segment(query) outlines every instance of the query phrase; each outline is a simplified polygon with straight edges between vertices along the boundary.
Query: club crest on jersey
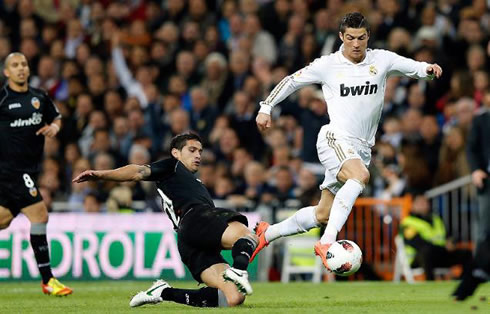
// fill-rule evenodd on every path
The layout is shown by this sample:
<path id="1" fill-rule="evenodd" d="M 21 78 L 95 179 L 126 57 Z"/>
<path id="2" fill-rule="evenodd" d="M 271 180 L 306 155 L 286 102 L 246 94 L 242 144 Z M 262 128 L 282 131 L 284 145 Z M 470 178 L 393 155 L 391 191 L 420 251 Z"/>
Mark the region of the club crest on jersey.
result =
<path id="1" fill-rule="evenodd" d="M 35 109 L 39 109 L 40 107 L 40 102 L 38 98 L 37 97 L 33 97 L 31 100 L 31 103 L 32 105 Z"/>
<path id="2" fill-rule="evenodd" d="M 374 65 L 371 65 L 369 68 L 369 74 L 373 76 L 375 76 L 376 75 L 378 71 Z"/>
<path id="3" fill-rule="evenodd" d="M 29 192 L 32 197 L 36 197 L 38 193 L 37 189 L 34 187 L 33 187 L 29 189 Z"/>

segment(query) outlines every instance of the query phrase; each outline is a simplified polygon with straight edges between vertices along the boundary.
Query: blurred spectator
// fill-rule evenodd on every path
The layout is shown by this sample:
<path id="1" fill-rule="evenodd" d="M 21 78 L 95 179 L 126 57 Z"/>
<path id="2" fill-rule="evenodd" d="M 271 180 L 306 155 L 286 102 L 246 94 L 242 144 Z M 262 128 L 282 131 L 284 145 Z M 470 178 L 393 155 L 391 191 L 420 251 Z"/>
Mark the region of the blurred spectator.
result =
<path id="1" fill-rule="evenodd" d="M 447 103 L 456 101 L 460 98 L 465 97 L 473 97 L 474 91 L 473 81 L 469 73 L 463 71 L 459 71 L 454 73 L 451 77 L 450 82 L 450 87 L 446 94 L 436 102 L 436 107 L 440 112 L 444 112 Z"/>
<path id="2" fill-rule="evenodd" d="M 286 166 L 280 166 L 275 173 L 275 185 L 271 188 L 270 192 L 275 200 L 279 202 L 279 207 L 286 207 L 286 201 L 291 199 L 295 199 L 294 190 L 295 184 L 293 179 L 293 175 L 290 169 Z"/>
<path id="3" fill-rule="evenodd" d="M 420 127 L 422 123 L 422 116 L 423 118 L 422 112 L 418 109 L 412 108 L 408 108 L 402 117 L 402 124 L 403 140 L 413 143 L 420 139 Z"/>
<path id="4" fill-rule="evenodd" d="M 70 192 L 68 199 L 68 205 L 69 209 L 73 211 L 77 211 L 81 210 L 85 196 L 93 189 L 90 186 L 89 182 L 84 182 L 79 184 L 73 183 L 71 181 L 74 178 L 84 171 L 90 169 L 91 169 L 91 165 L 87 159 L 81 158 L 74 162 L 73 169 L 73 173 L 70 179 L 71 187 Z"/>
<path id="5" fill-rule="evenodd" d="M 172 138 L 176 135 L 184 132 L 190 129 L 190 122 L 189 113 L 183 109 L 177 108 L 169 113 L 170 117 L 169 116 L 170 124 L 170 132 L 166 133 L 162 142 L 162 149 L 159 151 L 167 152 L 169 151 L 170 143 Z"/>
<path id="6" fill-rule="evenodd" d="M 83 204 L 83 211 L 87 213 L 100 213 L 101 211 L 101 204 L 96 194 L 94 193 L 89 193 L 84 197 Z"/>
<path id="7" fill-rule="evenodd" d="M 462 129 L 458 127 L 452 127 L 447 132 L 447 134 L 443 141 L 440 151 L 438 167 L 435 177 L 435 183 L 439 185 L 469 174 L 470 170 L 465 151 L 465 138 Z"/>
<path id="8" fill-rule="evenodd" d="M 251 102 L 249 95 L 242 91 L 238 91 L 233 96 L 231 104 L 230 127 L 235 130 L 239 138 L 241 145 L 245 147 L 250 152 L 251 152 L 256 159 L 260 158 L 264 151 L 264 143 L 262 137 L 255 124 L 255 104 Z"/>
<path id="9" fill-rule="evenodd" d="M 209 140 L 213 147 L 217 147 L 220 139 L 222 136 L 225 130 L 230 127 L 230 121 L 228 117 L 224 115 L 220 115 L 222 116 L 217 117 L 212 130 L 210 134 L 209 135 Z"/>
<path id="10" fill-rule="evenodd" d="M 230 177 L 227 176 L 217 177 L 214 187 L 214 198 L 218 199 L 219 200 L 226 200 L 234 191 L 234 186 L 233 182 Z"/>
<path id="11" fill-rule="evenodd" d="M 473 184 L 477 187 L 478 195 L 479 216 L 478 221 L 478 234 L 477 241 L 481 243 L 490 233 L 490 145 L 487 144 L 490 143 L 490 90 L 486 89 L 483 100 L 484 106 L 480 114 L 474 117 L 471 128 L 469 133 L 466 151 Z M 488 246 L 488 237 L 487 244 Z"/>
<path id="12" fill-rule="evenodd" d="M 231 52 L 229 63 L 230 71 L 228 79 L 226 84 L 226 88 L 230 88 L 233 90 L 237 90 L 242 88 L 244 84 L 245 79 L 249 73 L 250 60 L 250 56 L 245 52 L 240 50 L 236 50 Z"/>
<path id="13" fill-rule="evenodd" d="M 117 32 L 112 35 L 112 59 L 114 64 L 114 68 L 117 74 L 119 81 L 124 88 L 127 94 L 131 96 L 135 96 L 143 108 L 146 108 L 148 104 L 148 100 L 142 86 L 141 82 L 135 79 L 130 71 L 124 58 L 122 50 L 120 46 L 120 34 L 121 33 Z"/>
<path id="14" fill-rule="evenodd" d="M 196 131 L 197 131 L 204 140 L 204 145 L 208 145 L 208 136 L 212 129 L 214 121 L 215 121 L 217 116 L 217 112 L 215 108 L 209 103 L 209 98 L 207 92 L 204 88 L 199 87 L 195 87 L 191 89 L 191 100 L 192 104 L 191 113 L 191 128 Z"/>
<path id="15" fill-rule="evenodd" d="M 266 31 L 262 30 L 261 23 L 257 15 L 253 14 L 250 14 L 245 17 L 244 26 L 244 31 L 245 35 L 249 37 L 252 41 L 252 55 L 255 57 L 262 57 L 266 59 L 270 64 L 275 64 L 277 58 L 277 54 L 276 47 L 274 40 L 270 33 Z"/>
<path id="16" fill-rule="evenodd" d="M 270 32 L 274 36 L 276 43 L 279 43 L 281 39 L 287 30 L 289 17 L 291 8 L 290 1 L 286 0 L 279 0 L 275 1 L 271 1 L 265 4 L 261 9 L 261 19 L 264 29 Z"/>
<path id="17" fill-rule="evenodd" d="M 288 22 L 288 28 L 287 32 L 283 36 L 279 45 L 279 62 L 285 66 L 288 70 L 288 72 L 293 72 L 298 69 L 305 65 L 299 65 L 296 61 L 299 57 L 299 51 L 298 47 L 301 47 L 300 41 L 303 34 L 305 21 L 301 16 L 297 14 L 293 14 Z"/>
<path id="18" fill-rule="evenodd" d="M 429 201 L 422 193 L 415 196 L 410 215 L 404 218 L 401 223 L 401 233 L 405 242 L 406 254 L 409 260 L 411 267 L 420 267 L 424 268 L 425 274 L 427 280 L 434 280 L 434 269 L 437 267 L 448 267 L 458 264 L 462 264 L 466 271 L 470 264 L 472 255 L 470 250 L 462 250 L 456 249 L 450 238 L 446 240 L 446 231 L 442 219 L 432 212 Z"/>
<path id="19" fill-rule="evenodd" d="M 106 201 L 107 210 L 108 212 L 131 213 L 134 211 L 132 207 L 132 192 L 130 188 L 126 186 L 117 186 L 112 188 Z"/>
<path id="20" fill-rule="evenodd" d="M 102 111 L 92 111 L 89 116 L 88 124 L 84 127 L 78 142 L 81 152 L 84 157 L 88 158 L 90 153 L 90 148 L 94 139 L 95 130 L 99 129 L 103 129 L 107 127 L 107 121 L 105 115 Z"/>
<path id="21" fill-rule="evenodd" d="M 245 196 L 246 198 L 255 202 L 255 203 L 262 202 L 267 203 L 271 201 L 272 197 L 269 185 L 266 183 L 265 172 L 264 166 L 258 162 L 254 161 L 247 164 L 244 170 L 244 177 L 245 181 L 243 186 L 239 187 L 237 191 L 241 195 Z"/>
<path id="22" fill-rule="evenodd" d="M 406 192 L 411 193 L 419 193 L 428 189 L 432 186 L 433 176 L 429 171 L 427 162 L 421 152 L 418 144 L 407 142 L 402 144 L 402 148 L 398 155 L 398 164 L 400 167 L 403 177 L 406 178 L 407 186 Z"/>
<path id="23" fill-rule="evenodd" d="M 243 182 L 244 178 L 244 173 L 246 165 L 250 163 L 253 159 L 253 157 L 251 153 L 246 149 L 242 147 L 241 147 L 234 149 L 233 156 L 233 160 L 232 164 L 230 168 L 232 176 L 236 179 L 234 180 L 238 182 Z"/>
<path id="24" fill-rule="evenodd" d="M 216 52 L 208 55 L 208 56 L 205 60 L 205 74 L 203 79 L 200 85 L 208 91 L 209 102 L 215 105 L 221 109 L 225 107 L 226 102 L 230 96 L 231 91 L 225 89 L 225 85 L 227 78 L 228 73 L 227 68 L 228 67 L 227 62 L 224 56 Z"/>
<path id="25" fill-rule="evenodd" d="M 388 143 L 397 148 L 400 147 L 403 136 L 402 131 L 402 124 L 400 120 L 397 116 L 391 116 L 386 118 L 382 126 L 384 134 L 381 136 L 381 140 Z"/>
<path id="26" fill-rule="evenodd" d="M 320 192 L 318 188 L 319 183 L 317 178 L 314 173 L 306 168 L 302 168 L 299 173 L 297 182 L 297 186 L 294 191 L 295 198 L 298 198 L 301 202 L 301 207 L 307 206 L 314 205 L 318 204 L 320 197 Z"/>
<path id="27" fill-rule="evenodd" d="M 475 101 L 467 96 L 462 98 L 458 99 L 454 105 L 453 114 L 452 119 L 448 120 L 444 126 L 443 131 L 447 134 L 449 129 L 454 126 L 458 127 L 461 131 L 464 139 L 466 139 L 474 114 L 475 110 Z"/>
<path id="28" fill-rule="evenodd" d="M 435 173 L 437 169 L 439 161 L 439 152 L 441 147 L 442 141 L 442 136 L 436 117 L 431 115 L 427 115 L 423 117 L 422 122 L 420 127 L 421 143 L 421 149 L 427 162 L 429 173 Z"/>
<path id="29" fill-rule="evenodd" d="M 213 198 L 214 198 L 214 188 L 216 180 L 217 179 L 215 175 L 215 167 L 214 163 L 202 163 L 200 169 L 199 174 L 199 178 L 208 190 Z"/>
<path id="30" fill-rule="evenodd" d="M 325 102 L 323 99 L 323 95 L 322 91 L 318 90 L 313 92 L 307 106 L 306 110 L 303 111 L 300 117 L 300 123 L 303 132 L 301 154 L 302 160 L 308 163 L 312 163 L 319 164 L 319 161 L 316 147 L 317 135 L 322 126 L 329 123 L 329 119 Z"/>
<path id="31" fill-rule="evenodd" d="M 240 146 L 240 141 L 236 133 L 236 131 L 231 128 L 228 128 L 224 130 L 222 135 L 219 140 L 217 150 L 217 160 L 222 161 L 230 166 L 233 159 L 233 154 L 234 150 Z"/>

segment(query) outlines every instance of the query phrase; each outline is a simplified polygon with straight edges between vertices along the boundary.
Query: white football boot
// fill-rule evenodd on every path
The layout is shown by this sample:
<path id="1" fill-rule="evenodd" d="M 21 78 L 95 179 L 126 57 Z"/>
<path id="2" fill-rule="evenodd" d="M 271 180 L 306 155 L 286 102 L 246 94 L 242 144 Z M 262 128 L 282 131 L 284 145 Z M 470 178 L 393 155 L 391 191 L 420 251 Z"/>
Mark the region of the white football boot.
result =
<path id="1" fill-rule="evenodd" d="M 245 295 L 250 295 L 254 292 L 253 291 L 248 279 L 248 272 L 245 270 L 241 270 L 231 267 L 230 267 L 223 272 L 223 277 L 225 281 L 229 281 L 234 283 L 237 287 L 239 291 L 240 292 Z"/>
<path id="2" fill-rule="evenodd" d="M 159 303 L 163 301 L 161 294 L 163 290 L 172 287 L 165 281 L 161 279 L 155 281 L 151 287 L 147 290 L 138 292 L 135 296 L 134 295 L 129 303 L 131 307 L 136 307 L 141 306 L 147 304 L 155 304 Z"/>

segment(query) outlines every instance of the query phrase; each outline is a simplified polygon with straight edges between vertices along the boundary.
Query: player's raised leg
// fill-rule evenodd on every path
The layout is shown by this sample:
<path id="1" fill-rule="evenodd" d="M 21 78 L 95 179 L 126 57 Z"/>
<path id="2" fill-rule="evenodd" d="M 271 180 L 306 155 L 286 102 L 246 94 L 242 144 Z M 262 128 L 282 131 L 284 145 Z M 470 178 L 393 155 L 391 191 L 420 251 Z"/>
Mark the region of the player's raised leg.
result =
<path id="1" fill-rule="evenodd" d="M 290 217 L 276 224 L 270 225 L 265 222 L 260 222 L 256 227 L 255 232 L 259 239 L 258 245 L 252 256 L 251 262 L 259 252 L 271 242 L 279 238 L 302 233 L 309 231 L 310 229 L 324 225 L 328 222 L 331 207 L 333 202 L 334 196 L 329 190 L 323 190 L 321 196 L 320 203 L 316 206 L 311 206 L 302 208 L 296 212 Z"/>
<path id="2" fill-rule="evenodd" d="M 72 289 L 59 282 L 52 274 L 50 262 L 49 249 L 46 234 L 46 230 L 48 219 L 48 212 L 44 202 L 41 201 L 26 207 L 21 210 L 31 222 L 31 229 L 30 240 L 42 279 L 42 291 L 46 294 L 58 296 L 65 296 L 73 293 Z"/>
<path id="3" fill-rule="evenodd" d="M 351 159 L 346 161 L 345 161 L 337 177 L 340 182 L 345 182 L 343 186 L 339 189 L 334 198 L 333 201 L 327 226 L 325 231 L 320 240 L 315 246 L 315 253 L 320 256 L 325 267 L 328 267 L 326 259 L 326 254 L 331 243 L 335 242 L 339 231 L 341 230 L 347 219 L 357 198 L 362 192 L 370 177 L 369 172 L 360 159 Z"/>

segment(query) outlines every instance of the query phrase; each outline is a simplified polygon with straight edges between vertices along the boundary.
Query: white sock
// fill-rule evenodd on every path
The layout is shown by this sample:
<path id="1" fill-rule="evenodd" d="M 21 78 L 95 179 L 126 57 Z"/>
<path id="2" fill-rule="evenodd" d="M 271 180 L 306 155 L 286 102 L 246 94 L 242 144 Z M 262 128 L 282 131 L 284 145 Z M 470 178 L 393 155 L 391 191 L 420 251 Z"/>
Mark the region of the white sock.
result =
<path id="1" fill-rule="evenodd" d="M 277 238 L 296 234 L 303 233 L 315 227 L 321 226 L 316 219 L 315 210 L 316 206 L 311 206 L 302 208 L 295 213 L 290 217 L 278 223 L 272 225 L 266 230 L 265 235 L 265 239 L 269 242 L 273 241 Z"/>
<path id="2" fill-rule="evenodd" d="M 320 240 L 321 244 L 330 244 L 336 241 L 337 234 L 342 228 L 345 223 L 358 196 L 362 193 L 364 186 L 359 181 L 352 179 L 348 179 L 344 185 L 339 190 L 334 199 L 326 229 Z"/>

